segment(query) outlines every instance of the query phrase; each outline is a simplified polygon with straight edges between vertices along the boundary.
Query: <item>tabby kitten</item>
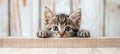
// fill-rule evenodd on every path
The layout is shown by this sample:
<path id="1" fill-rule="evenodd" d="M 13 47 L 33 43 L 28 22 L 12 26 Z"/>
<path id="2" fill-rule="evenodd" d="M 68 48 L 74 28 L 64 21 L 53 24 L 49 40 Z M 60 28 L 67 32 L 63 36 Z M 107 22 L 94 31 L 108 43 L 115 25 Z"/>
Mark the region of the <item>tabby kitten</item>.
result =
<path id="1" fill-rule="evenodd" d="M 37 37 L 41 38 L 54 37 L 90 37 L 90 35 L 89 31 L 85 30 L 80 30 L 79 27 L 80 29 L 81 15 L 81 10 L 79 9 L 73 12 L 70 16 L 65 14 L 61 14 L 55 15 L 49 8 L 45 7 L 45 14 L 44 12 L 45 20 L 45 30 L 41 30 L 37 33 Z"/>

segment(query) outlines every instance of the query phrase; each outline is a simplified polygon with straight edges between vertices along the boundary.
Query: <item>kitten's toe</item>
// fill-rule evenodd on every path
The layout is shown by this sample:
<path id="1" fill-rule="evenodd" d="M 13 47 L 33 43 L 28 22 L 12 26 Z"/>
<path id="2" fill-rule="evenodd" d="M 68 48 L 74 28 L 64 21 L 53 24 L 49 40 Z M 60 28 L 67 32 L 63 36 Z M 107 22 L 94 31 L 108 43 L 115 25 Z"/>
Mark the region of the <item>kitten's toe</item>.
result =
<path id="1" fill-rule="evenodd" d="M 40 38 L 45 38 L 49 37 L 49 33 L 45 31 L 40 31 L 37 33 L 37 37 Z"/>
<path id="2" fill-rule="evenodd" d="M 90 32 L 85 30 L 78 32 L 77 35 L 79 37 L 90 37 Z"/>

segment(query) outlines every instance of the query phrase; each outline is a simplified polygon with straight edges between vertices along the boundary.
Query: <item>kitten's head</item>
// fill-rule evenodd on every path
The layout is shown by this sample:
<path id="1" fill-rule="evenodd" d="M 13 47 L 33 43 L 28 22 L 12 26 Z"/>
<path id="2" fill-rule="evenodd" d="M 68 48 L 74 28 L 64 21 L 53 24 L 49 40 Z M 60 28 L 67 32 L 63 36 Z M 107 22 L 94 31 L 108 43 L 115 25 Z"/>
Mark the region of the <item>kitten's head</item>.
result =
<path id="1" fill-rule="evenodd" d="M 64 37 L 66 36 L 70 36 L 74 33 L 72 32 L 77 32 L 79 29 L 81 18 L 81 10 L 79 9 L 75 11 L 70 15 L 62 14 L 55 15 L 49 8 L 45 7 L 45 14 L 44 12 L 45 20 L 45 25 L 47 30 L 52 32 L 54 36 Z"/>

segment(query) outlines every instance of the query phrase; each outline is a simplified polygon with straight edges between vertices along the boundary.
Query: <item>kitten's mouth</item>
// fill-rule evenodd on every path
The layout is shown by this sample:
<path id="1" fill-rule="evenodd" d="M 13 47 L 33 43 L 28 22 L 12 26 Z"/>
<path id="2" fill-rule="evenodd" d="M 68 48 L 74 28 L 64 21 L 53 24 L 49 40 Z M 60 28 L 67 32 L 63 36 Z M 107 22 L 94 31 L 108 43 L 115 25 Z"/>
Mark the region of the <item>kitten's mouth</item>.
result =
<path id="1" fill-rule="evenodd" d="M 64 34 L 60 34 L 60 37 L 63 37 Z"/>

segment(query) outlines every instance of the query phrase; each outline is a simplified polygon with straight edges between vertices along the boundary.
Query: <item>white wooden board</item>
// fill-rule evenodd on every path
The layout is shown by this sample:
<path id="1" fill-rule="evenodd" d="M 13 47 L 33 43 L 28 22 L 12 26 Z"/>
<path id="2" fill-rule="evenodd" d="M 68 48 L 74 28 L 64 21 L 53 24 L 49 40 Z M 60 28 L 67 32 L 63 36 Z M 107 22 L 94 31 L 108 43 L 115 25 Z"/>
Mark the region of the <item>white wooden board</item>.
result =
<path id="1" fill-rule="evenodd" d="M 0 51 L 1 54 L 120 54 L 120 48 L 1 48 Z"/>
<path id="2" fill-rule="evenodd" d="M 4 37 L 8 36 L 8 0 L 0 0 L 0 37 Z"/>
<path id="3" fill-rule="evenodd" d="M 106 23 L 105 21 L 106 25 L 106 30 L 105 33 L 106 31 L 106 36 L 109 37 L 120 37 L 120 0 L 106 0 Z"/>
<path id="4" fill-rule="evenodd" d="M 35 36 L 38 30 L 39 25 L 38 24 L 39 19 L 38 21 L 39 15 L 39 0 L 11 0 L 10 4 L 11 2 L 11 36 L 24 36 L 29 37 L 34 35 Z"/>
<path id="5" fill-rule="evenodd" d="M 85 29 L 90 31 L 91 35 L 91 37 L 99 37 L 103 36 L 103 26 L 104 28 L 103 21 L 103 12 L 104 14 L 103 10 L 104 10 L 103 0 L 81 0 L 81 4 L 82 8 L 81 7 L 82 12 L 82 16 L 81 29 Z"/>

